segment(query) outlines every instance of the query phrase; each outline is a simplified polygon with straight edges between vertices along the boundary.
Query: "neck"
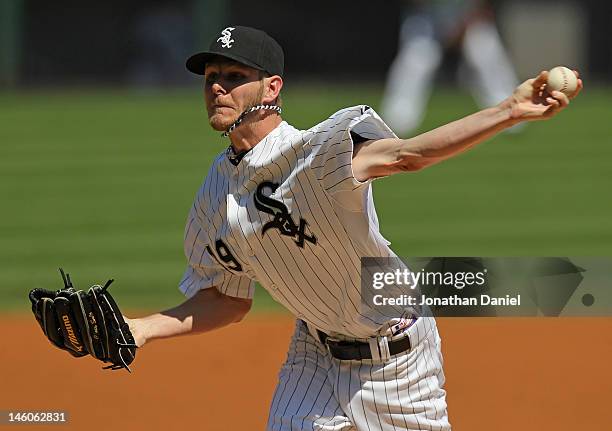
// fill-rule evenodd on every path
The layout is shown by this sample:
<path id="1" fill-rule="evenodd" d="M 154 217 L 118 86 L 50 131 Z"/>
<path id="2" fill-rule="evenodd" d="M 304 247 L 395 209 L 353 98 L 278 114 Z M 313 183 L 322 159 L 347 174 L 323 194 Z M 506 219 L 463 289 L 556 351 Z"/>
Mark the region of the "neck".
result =
<path id="1" fill-rule="evenodd" d="M 276 112 L 260 111 L 252 114 L 254 118 L 247 118 L 241 125 L 231 132 L 229 136 L 234 152 L 238 154 L 251 149 L 273 130 L 282 122 L 282 118 Z"/>

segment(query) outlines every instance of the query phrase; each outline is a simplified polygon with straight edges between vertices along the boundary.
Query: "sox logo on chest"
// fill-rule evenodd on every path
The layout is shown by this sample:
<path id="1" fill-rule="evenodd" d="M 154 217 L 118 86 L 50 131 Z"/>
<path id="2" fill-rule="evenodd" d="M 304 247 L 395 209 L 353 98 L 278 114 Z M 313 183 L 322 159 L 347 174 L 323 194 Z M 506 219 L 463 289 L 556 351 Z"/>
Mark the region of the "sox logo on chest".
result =
<path id="1" fill-rule="evenodd" d="M 286 205 L 264 194 L 264 189 L 269 188 L 273 194 L 278 188 L 280 184 L 269 182 L 262 182 L 257 188 L 254 197 L 254 201 L 255 205 L 258 210 L 274 216 L 274 218 L 263 225 L 261 233 L 262 238 L 269 229 L 278 229 L 281 235 L 292 237 L 298 247 L 304 248 L 306 240 L 315 246 L 317 243 L 317 237 L 313 234 L 307 234 L 306 229 L 308 222 L 300 216 L 299 225 L 295 222 Z M 207 244 L 206 249 L 211 256 L 222 266 L 229 270 L 236 272 L 240 272 L 244 269 L 232 253 L 228 245 L 221 239 L 215 240 L 215 251 Z"/>

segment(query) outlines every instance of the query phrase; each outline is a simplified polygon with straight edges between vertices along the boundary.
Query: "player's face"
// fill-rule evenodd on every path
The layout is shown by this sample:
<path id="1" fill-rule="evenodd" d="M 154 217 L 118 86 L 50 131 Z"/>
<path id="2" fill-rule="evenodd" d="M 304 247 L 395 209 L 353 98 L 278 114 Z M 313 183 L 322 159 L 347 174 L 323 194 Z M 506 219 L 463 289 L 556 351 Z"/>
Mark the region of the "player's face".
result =
<path id="1" fill-rule="evenodd" d="M 263 81 L 260 71 L 236 62 L 225 61 L 221 62 L 212 62 L 207 64 L 205 70 L 204 94 L 210 124 L 216 131 L 223 131 L 230 127 L 244 110 L 251 106 L 261 103 L 263 91 Z"/>

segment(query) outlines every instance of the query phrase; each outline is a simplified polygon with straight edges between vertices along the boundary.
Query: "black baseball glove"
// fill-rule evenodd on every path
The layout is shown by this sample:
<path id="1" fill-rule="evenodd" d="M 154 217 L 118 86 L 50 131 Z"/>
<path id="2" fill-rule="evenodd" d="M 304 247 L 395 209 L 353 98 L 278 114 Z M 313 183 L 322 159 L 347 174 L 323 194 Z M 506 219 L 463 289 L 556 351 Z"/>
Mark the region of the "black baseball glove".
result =
<path id="1" fill-rule="evenodd" d="M 90 355 L 97 359 L 111 364 L 104 369 L 119 369 L 124 368 L 130 371 L 128 365 L 133 362 L 137 345 L 115 301 L 107 289 L 114 280 L 108 280 L 104 286 L 94 285 L 86 292 L 82 290 L 75 290 L 69 276 L 60 269 L 64 284 L 64 288 L 55 292 L 43 289 L 33 289 L 29 294 L 33 312 L 45 335 L 57 347 L 67 351 L 75 357 Z"/>

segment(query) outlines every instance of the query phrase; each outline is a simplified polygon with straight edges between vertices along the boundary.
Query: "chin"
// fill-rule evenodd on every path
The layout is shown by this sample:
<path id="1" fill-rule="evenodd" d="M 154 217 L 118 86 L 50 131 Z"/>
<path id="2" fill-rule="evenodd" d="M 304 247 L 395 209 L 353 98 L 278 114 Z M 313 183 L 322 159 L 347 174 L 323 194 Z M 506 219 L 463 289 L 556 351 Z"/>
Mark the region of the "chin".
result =
<path id="1" fill-rule="evenodd" d="M 220 115 L 211 115 L 209 119 L 210 126 L 216 131 L 224 131 L 228 129 L 232 125 L 235 120 L 233 119 L 229 119 Z"/>

